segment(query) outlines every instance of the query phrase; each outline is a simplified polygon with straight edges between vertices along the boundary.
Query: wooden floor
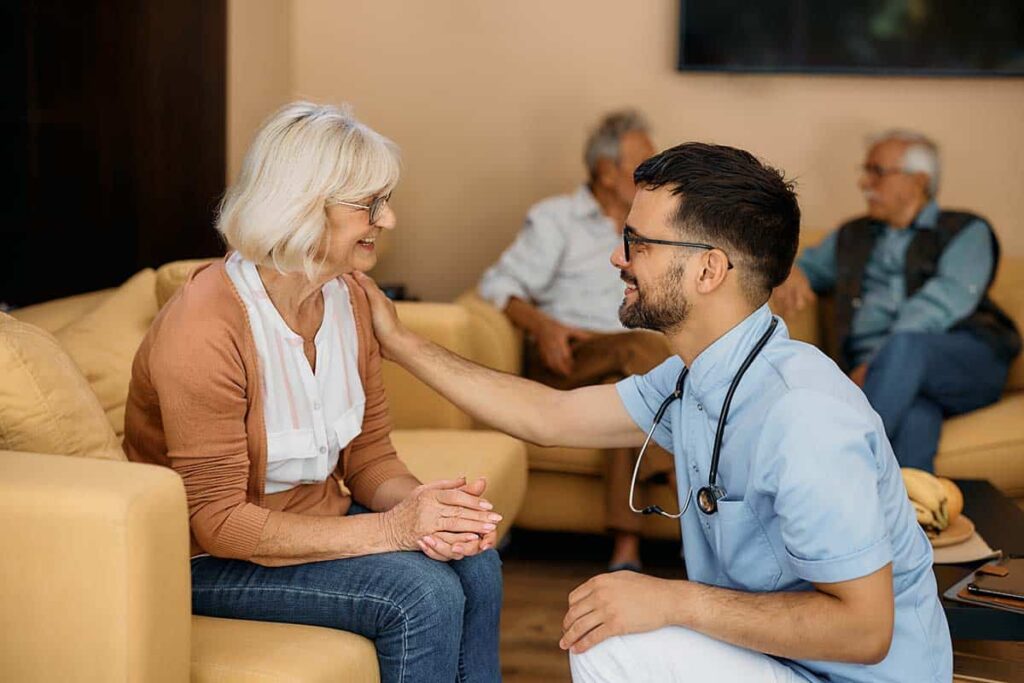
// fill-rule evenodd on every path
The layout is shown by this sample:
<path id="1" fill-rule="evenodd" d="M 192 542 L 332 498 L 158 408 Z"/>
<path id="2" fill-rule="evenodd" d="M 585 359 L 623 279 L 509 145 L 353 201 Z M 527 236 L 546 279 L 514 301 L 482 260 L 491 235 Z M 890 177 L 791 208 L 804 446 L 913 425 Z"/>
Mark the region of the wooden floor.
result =
<path id="1" fill-rule="evenodd" d="M 501 639 L 502 669 L 505 683 L 557 683 L 570 681 L 567 655 L 557 647 L 569 592 L 591 577 L 604 571 L 610 547 L 605 539 L 591 536 L 526 532 L 517 529 L 511 536 L 511 543 L 503 551 L 505 594 Z M 987 681 L 1024 683 L 1024 643 L 954 641 L 955 667 L 958 674 L 954 681 Z M 685 578 L 676 543 L 650 543 L 644 546 L 645 571 L 668 578 Z"/>

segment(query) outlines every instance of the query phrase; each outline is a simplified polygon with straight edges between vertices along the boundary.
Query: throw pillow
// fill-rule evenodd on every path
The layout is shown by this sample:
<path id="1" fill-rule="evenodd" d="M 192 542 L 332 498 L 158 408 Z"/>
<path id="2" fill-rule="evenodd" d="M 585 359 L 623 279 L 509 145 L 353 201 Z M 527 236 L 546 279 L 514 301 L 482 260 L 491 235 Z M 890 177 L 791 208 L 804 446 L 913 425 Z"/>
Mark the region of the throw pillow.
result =
<path id="1" fill-rule="evenodd" d="M 125 460 L 125 456 L 100 404 L 79 369 L 53 336 L 43 330 L 0 313 L 0 450 L 8 450 Z"/>
<path id="2" fill-rule="evenodd" d="M 56 332 L 56 337 L 87 379 L 116 434 L 123 435 L 124 413 L 134 356 L 157 312 L 155 292 L 155 270 L 146 269 L 136 274 L 113 292 L 95 309 Z"/>

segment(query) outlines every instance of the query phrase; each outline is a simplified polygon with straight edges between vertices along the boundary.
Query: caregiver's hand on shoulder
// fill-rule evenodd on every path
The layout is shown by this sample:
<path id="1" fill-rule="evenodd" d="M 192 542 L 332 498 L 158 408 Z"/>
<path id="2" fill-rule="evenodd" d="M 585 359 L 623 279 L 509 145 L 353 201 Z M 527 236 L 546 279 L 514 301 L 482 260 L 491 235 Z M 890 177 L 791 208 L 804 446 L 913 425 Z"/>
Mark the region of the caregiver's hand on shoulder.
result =
<path id="1" fill-rule="evenodd" d="M 477 495 L 462 489 L 467 483 L 464 477 L 454 480 L 443 480 L 419 486 L 405 499 L 386 512 L 381 514 L 384 534 L 389 546 L 396 550 L 419 550 L 421 539 L 439 532 L 460 534 L 471 533 L 483 538 L 494 532 L 497 524 L 502 518 L 500 514 L 493 512 L 492 504 Z"/>
<path id="2" fill-rule="evenodd" d="M 612 636 L 651 631 L 670 624 L 666 611 L 673 602 L 673 594 L 684 582 L 657 578 L 629 571 L 618 571 L 596 576 L 573 591 L 569 597 L 569 608 L 563 622 L 563 635 L 559 643 L 560 648 L 579 654 Z"/>
<path id="3" fill-rule="evenodd" d="M 395 352 L 401 340 L 413 335 L 399 320 L 394 303 L 381 291 L 372 278 L 359 271 L 354 271 L 353 276 L 366 294 L 371 308 L 372 319 L 375 335 L 381 346 L 383 356 L 390 360 L 395 360 Z"/>

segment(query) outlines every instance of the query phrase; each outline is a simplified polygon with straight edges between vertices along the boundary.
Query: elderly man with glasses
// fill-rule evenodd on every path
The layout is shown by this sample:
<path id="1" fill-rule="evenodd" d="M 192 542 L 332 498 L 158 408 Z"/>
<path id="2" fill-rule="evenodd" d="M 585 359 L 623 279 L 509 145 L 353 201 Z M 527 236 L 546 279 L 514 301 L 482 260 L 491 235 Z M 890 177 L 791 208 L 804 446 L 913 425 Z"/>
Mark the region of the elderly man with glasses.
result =
<path id="1" fill-rule="evenodd" d="M 526 335 L 525 376 L 563 390 L 616 381 L 628 375 L 647 372 L 671 353 L 662 335 L 624 329 L 615 312 L 622 292 L 617 270 L 608 263 L 608 254 L 622 238 L 625 218 L 635 192 L 633 172 L 640 163 L 654 153 L 647 122 L 638 112 L 627 110 L 607 114 L 586 141 L 584 156 L 590 179 L 570 195 L 549 198 L 531 207 L 519 236 L 483 276 L 478 287 L 480 295 L 506 314 Z M 637 454 L 633 448 L 608 449 L 605 460 L 605 525 L 614 542 L 609 568 L 639 571 L 641 520 L 629 510 L 626 492 Z M 652 448 L 640 474 L 640 496 L 649 480 L 671 474 L 671 459 L 661 448 Z"/>
<path id="2" fill-rule="evenodd" d="M 882 418 L 900 464 L 932 471 L 944 417 L 981 408 L 996 401 L 1003 391 L 1010 364 L 1022 346 L 1015 324 L 986 296 L 998 266 L 999 243 L 988 221 L 969 212 L 940 210 L 936 200 L 940 172 L 937 145 L 920 134 L 896 130 L 876 137 L 870 146 L 859 183 L 867 203 L 867 215 L 849 221 L 801 256 L 788 281 L 776 291 L 773 303 L 782 315 L 814 301 L 815 293 L 834 295 L 833 355 L 849 373 Z"/>
<path id="3" fill-rule="evenodd" d="M 883 424 L 854 383 L 815 347 L 790 340 L 785 325 L 766 306 L 771 291 L 787 278 L 798 246 L 800 211 L 791 183 L 748 153 L 729 147 L 687 142 L 641 163 L 634 175 L 638 189 L 626 221 L 631 229 L 611 257 L 627 286 L 618 314 L 623 325 L 663 331 L 674 355 L 650 372 L 610 384 L 563 391 L 475 365 L 412 333 L 399 322 L 393 306 L 367 276 L 359 279 L 371 303 L 375 330 L 384 353 L 478 419 L 527 441 L 546 445 L 642 448 L 653 440 L 674 454 L 679 507 L 667 511 L 651 505 L 640 511 L 680 519 L 687 580 L 664 579 L 631 572 L 606 573 L 591 579 L 570 593 L 560 646 L 569 650 L 573 678 L 580 683 L 632 681 L 950 681 L 953 649 L 932 570 L 932 549 L 913 512 Z"/>

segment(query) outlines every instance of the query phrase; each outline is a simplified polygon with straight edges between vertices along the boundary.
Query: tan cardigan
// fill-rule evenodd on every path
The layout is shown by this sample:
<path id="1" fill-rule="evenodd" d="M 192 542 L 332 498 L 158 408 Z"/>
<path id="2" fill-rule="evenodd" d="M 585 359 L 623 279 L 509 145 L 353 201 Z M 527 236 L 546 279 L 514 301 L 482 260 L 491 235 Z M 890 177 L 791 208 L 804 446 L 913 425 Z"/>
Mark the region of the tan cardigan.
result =
<path id="1" fill-rule="evenodd" d="M 275 526 L 280 512 L 316 515 L 344 515 L 353 500 L 368 507 L 378 487 L 385 481 L 409 473 L 390 442 L 391 423 L 383 384 L 379 346 L 373 334 L 368 302 L 361 288 L 349 276 L 343 276 L 350 292 L 358 337 L 358 369 L 367 399 L 361 433 L 343 450 L 336 471 L 326 481 L 268 495 L 264 493 L 267 449 L 260 367 L 246 311 L 227 274 L 222 260 L 196 270 L 157 316 L 135 356 L 126 410 L 124 450 L 130 460 L 172 467 L 183 478 L 188 500 L 193 556 L 205 552 L 218 557 L 251 559 L 266 525 Z"/>

